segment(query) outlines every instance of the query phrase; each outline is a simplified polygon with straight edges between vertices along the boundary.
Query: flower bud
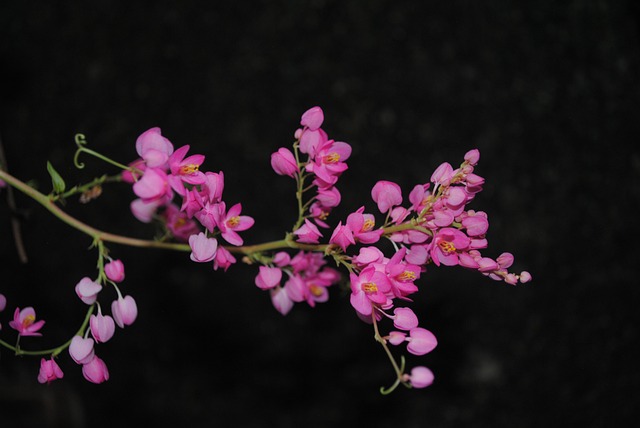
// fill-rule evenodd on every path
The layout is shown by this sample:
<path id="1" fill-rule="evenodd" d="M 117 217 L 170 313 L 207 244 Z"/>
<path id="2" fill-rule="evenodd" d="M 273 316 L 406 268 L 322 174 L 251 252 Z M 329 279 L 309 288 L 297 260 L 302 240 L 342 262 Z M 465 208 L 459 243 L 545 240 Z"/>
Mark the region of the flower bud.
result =
<path id="1" fill-rule="evenodd" d="M 409 308 L 394 308 L 394 326 L 399 329 L 404 330 L 410 330 L 416 328 L 418 325 L 418 321 L 417 317 L 413 311 Z"/>
<path id="2" fill-rule="evenodd" d="M 135 320 L 138 314 L 136 302 L 132 297 L 128 295 L 124 297 L 120 297 L 116 300 L 112 302 L 112 311 L 113 317 L 116 323 L 120 328 L 124 328 L 125 325 L 131 325 Z"/>
<path id="3" fill-rule="evenodd" d="M 75 288 L 76 293 L 83 302 L 88 305 L 95 303 L 98 294 L 102 289 L 101 285 L 93 281 L 87 277 L 83 277 L 80 281 Z"/>
<path id="4" fill-rule="evenodd" d="M 435 336 L 430 331 L 420 327 L 416 327 L 410 331 L 410 337 L 406 339 L 409 342 L 407 346 L 407 350 L 411 353 L 415 355 L 423 355 L 428 353 L 432 351 L 437 345 L 437 340 Z"/>
<path id="5" fill-rule="evenodd" d="M 49 360 L 42 358 L 38 378 L 38 383 L 48 383 L 54 380 L 58 379 L 63 378 L 64 374 L 53 358 Z"/>
<path id="6" fill-rule="evenodd" d="M 271 158 L 271 165 L 276 174 L 281 175 L 285 175 L 290 177 L 294 177 L 297 172 L 299 172 L 299 168 L 294 156 L 291 151 L 286 148 L 281 148 L 276 152 L 272 153 Z"/>
<path id="7" fill-rule="evenodd" d="M 82 370 L 83 375 L 85 379 L 92 383 L 99 384 L 109 379 L 109 373 L 106 365 L 103 360 L 96 356 L 89 362 L 83 365 Z"/>
<path id="8" fill-rule="evenodd" d="M 90 320 L 90 328 L 92 335 L 96 341 L 100 343 L 104 343 L 111 339 L 114 334 L 115 330 L 115 324 L 114 320 L 111 316 L 107 315 L 103 315 L 100 313 L 97 315 L 91 315 Z"/>
<path id="9" fill-rule="evenodd" d="M 69 353 L 73 360 L 78 364 L 85 364 L 91 361 L 94 357 L 94 340 L 90 338 L 84 338 L 77 335 L 72 338 L 71 343 L 69 347 Z"/>
<path id="10" fill-rule="evenodd" d="M 413 388 L 424 388 L 432 384 L 434 379 L 434 376 L 431 370 L 423 366 L 418 366 L 411 369 L 410 382 Z"/>
<path id="11" fill-rule="evenodd" d="M 107 264 L 106 264 L 104 268 L 107 278 L 113 281 L 118 283 L 123 281 L 125 277 L 124 266 L 121 260 L 114 260 Z"/>

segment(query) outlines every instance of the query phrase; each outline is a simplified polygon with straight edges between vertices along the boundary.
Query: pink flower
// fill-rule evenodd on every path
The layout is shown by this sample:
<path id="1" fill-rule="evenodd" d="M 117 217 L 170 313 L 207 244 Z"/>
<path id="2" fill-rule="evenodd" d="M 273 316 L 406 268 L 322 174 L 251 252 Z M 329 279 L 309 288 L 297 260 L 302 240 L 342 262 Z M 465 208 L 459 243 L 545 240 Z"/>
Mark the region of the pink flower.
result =
<path id="1" fill-rule="evenodd" d="M 155 127 L 146 131 L 137 138 L 136 145 L 136 150 L 139 156 L 145 160 L 148 167 L 161 167 L 166 163 L 173 151 L 173 146 L 171 142 L 161 135 L 161 128 Z"/>
<path id="2" fill-rule="evenodd" d="M 434 238 L 430 252 L 433 262 L 439 267 L 441 263 L 447 266 L 452 266 L 457 265 L 459 261 L 457 252 L 467 249 L 470 243 L 470 239 L 462 232 L 453 228 L 443 228 L 438 231 Z"/>
<path id="3" fill-rule="evenodd" d="M 394 326 L 399 329 L 404 330 L 412 330 L 418 326 L 418 321 L 417 317 L 413 311 L 409 308 L 404 308 L 400 307 L 394 309 Z"/>
<path id="4" fill-rule="evenodd" d="M 522 271 L 519 276 L 519 279 L 521 283 L 526 283 L 532 280 L 532 278 L 531 274 L 527 271 Z"/>
<path id="5" fill-rule="evenodd" d="M 209 202 L 213 203 L 217 203 L 221 202 L 224 185 L 224 175 L 223 171 L 216 173 L 207 171 L 205 174 L 205 181 L 202 186 L 203 193 L 205 194 Z"/>
<path id="6" fill-rule="evenodd" d="M 145 202 L 149 202 L 161 199 L 170 194 L 171 190 L 169 186 L 167 174 L 163 170 L 156 168 L 148 168 L 140 180 L 133 184 L 133 190 L 135 194 Z"/>
<path id="7" fill-rule="evenodd" d="M 271 165 L 276 174 L 281 175 L 285 175 L 290 177 L 294 177 L 300 170 L 295 158 L 291 151 L 286 148 L 281 148 L 276 152 L 271 155 Z"/>
<path id="8" fill-rule="evenodd" d="M 464 155 L 464 157 L 465 161 L 469 163 L 470 165 L 475 166 L 479 161 L 480 157 L 480 153 L 478 149 L 473 149 L 469 151 Z"/>
<path id="9" fill-rule="evenodd" d="M 111 316 L 107 315 L 102 315 L 100 308 L 98 315 L 91 315 L 90 320 L 90 327 L 91 333 L 95 340 L 100 343 L 105 343 L 113 337 L 115 330 L 115 324 L 114 320 Z"/>
<path id="10" fill-rule="evenodd" d="M 374 229 L 375 225 L 375 217 L 371 214 L 363 213 L 365 207 L 361 207 L 355 212 L 348 215 L 346 224 L 353 233 L 353 236 L 355 240 L 364 244 L 372 244 L 378 241 L 383 232 L 383 229 Z"/>
<path id="11" fill-rule="evenodd" d="M 69 347 L 69 353 L 73 360 L 78 364 L 85 364 L 89 362 L 93 359 L 95 355 L 94 350 L 94 340 L 90 338 L 84 338 L 77 335 L 72 338 L 71 343 Z"/>
<path id="12" fill-rule="evenodd" d="M 80 281 L 75 287 L 75 291 L 78 296 L 84 303 L 88 305 L 92 305 L 97 299 L 97 295 L 102 289 L 103 286 L 87 277 L 83 277 Z"/>
<path id="13" fill-rule="evenodd" d="M 315 174 L 322 183 L 318 186 L 322 188 L 330 187 L 337 181 L 337 177 L 349 167 L 345 162 L 350 156 L 352 150 L 349 144 L 342 142 L 336 142 L 330 140 L 318 148 L 313 163 L 307 164 L 306 170 Z"/>
<path id="14" fill-rule="evenodd" d="M 353 272 L 350 276 L 351 289 L 352 291 L 350 298 L 351 304 L 357 312 L 365 316 L 371 315 L 374 304 L 381 305 L 387 303 L 387 296 L 384 294 L 390 291 L 391 287 L 389 280 L 385 274 L 376 270 L 373 265 L 368 265 L 357 277 Z"/>
<path id="15" fill-rule="evenodd" d="M 6 297 L 2 294 L 0 294 L 0 312 L 1 312 L 6 308 L 6 304 L 7 302 Z"/>
<path id="16" fill-rule="evenodd" d="M 417 327 L 410 330 L 410 336 L 406 340 L 408 341 L 407 350 L 414 355 L 424 355 L 432 351 L 437 345 L 437 339 L 430 331 L 420 327 Z"/>
<path id="17" fill-rule="evenodd" d="M 276 287 L 280 283 L 282 276 L 282 269 L 274 267 L 259 266 L 259 273 L 255 279 L 255 283 L 257 287 L 264 290 L 269 289 Z"/>
<path id="18" fill-rule="evenodd" d="M 468 236 L 473 237 L 484 235 L 487 231 L 489 226 L 486 213 L 482 212 L 477 212 L 469 211 L 466 216 L 462 219 L 461 224 L 466 230 Z"/>
<path id="19" fill-rule="evenodd" d="M 317 130 L 322 124 L 324 120 L 324 116 L 323 111 L 320 107 L 316 106 L 309 109 L 302 115 L 300 123 L 301 125 L 306 127 L 311 130 Z"/>
<path id="20" fill-rule="evenodd" d="M 168 163 L 172 176 L 177 178 L 181 181 L 188 184 L 195 185 L 203 184 L 206 180 L 205 174 L 199 170 L 200 166 L 205 161 L 205 155 L 197 154 L 185 157 L 190 147 L 189 145 L 185 145 L 176 150 L 168 159 Z M 182 194 L 181 189 L 183 188 L 176 182 L 172 182 L 175 191 Z"/>
<path id="21" fill-rule="evenodd" d="M 204 262 L 208 262 L 214 259 L 217 251 L 218 243 L 216 239 L 214 238 L 207 237 L 205 233 L 201 232 L 198 234 L 189 236 L 189 245 L 192 251 L 190 257 L 192 261 L 203 263 Z"/>
<path id="22" fill-rule="evenodd" d="M 453 168 L 448 162 L 444 162 L 434 171 L 430 179 L 431 182 L 436 183 L 442 185 L 449 185 L 451 179 L 453 175 Z"/>
<path id="23" fill-rule="evenodd" d="M 13 320 L 9 322 L 9 326 L 18 331 L 19 336 L 42 336 L 42 334 L 38 332 L 46 322 L 42 320 L 36 321 L 35 310 L 31 307 L 27 307 L 22 310 L 19 308 L 15 308 Z"/>
<path id="24" fill-rule="evenodd" d="M 335 207 L 339 205 L 341 200 L 341 195 L 336 187 L 329 187 L 331 188 L 319 190 L 316 196 L 316 200 L 320 203 L 321 206 L 327 208 L 331 208 Z"/>
<path id="25" fill-rule="evenodd" d="M 372 246 L 368 247 L 364 247 L 360 248 L 359 254 L 352 258 L 352 262 L 359 268 L 363 268 L 370 264 L 375 263 L 381 263 L 384 259 L 384 255 L 377 247 Z"/>
<path id="26" fill-rule="evenodd" d="M 109 373 L 106 365 L 103 360 L 96 356 L 89 362 L 83 365 L 82 370 L 83 375 L 85 379 L 92 383 L 99 384 L 109 379 Z"/>
<path id="27" fill-rule="evenodd" d="M 64 374 L 52 357 L 49 361 L 42 358 L 38 377 L 38 382 L 43 384 L 48 383 L 57 379 L 63 378 Z"/>
<path id="28" fill-rule="evenodd" d="M 225 205 L 223 201 L 218 205 L 219 209 L 215 218 L 217 226 L 221 232 L 221 236 L 229 243 L 233 245 L 239 246 L 243 244 L 243 240 L 237 232 L 246 230 L 253 226 L 254 220 L 252 217 L 240 215 L 241 209 L 241 204 L 239 203 L 232 206 L 225 215 Z"/>
<path id="29" fill-rule="evenodd" d="M 132 213 L 140 222 L 147 223 L 151 222 L 159 206 L 163 205 L 163 201 L 159 200 L 147 201 L 139 198 L 131 201 L 130 208 Z"/>
<path id="30" fill-rule="evenodd" d="M 346 249 L 349 245 L 354 245 L 355 241 L 351 229 L 346 225 L 342 225 L 342 222 L 339 222 L 338 226 L 335 228 L 329 241 L 330 244 L 335 244 L 339 246 L 345 253 Z"/>
<path id="31" fill-rule="evenodd" d="M 233 264 L 237 261 L 235 258 L 225 247 L 219 246 L 217 250 L 216 255 L 214 259 L 214 270 L 221 268 L 225 271 Z"/>
<path id="32" fill-rule="evenodd" d="M 294 235 L 298 236 L 297 242 L 304 243 L 310 243 L 314 244 L 319 242 L 319 238 L 323 236 L 319 231 L 317 227 L 307 219 L 305 219 L 305 223 L 300 227 L 293 232 Z"/>
<path id="33" fill-rule="evenodd" d="M 109 263 L 104 266 L 105 273 L 108 279 L 115 282 L 122 282 L 125 277 L 124 266 L 121 260 L 117 259 L 118 260 L 113 260 Z"/>
<path id="34" fill-rule="evenodd" d="M 402 198 L 401 189 L 398 184 L 388 181 L 381 180 L 376 183 L 372 189 L 371 194 L 373 199 L 377 204 L 379 209 L 382 213 L 386 213 L 396 206 L 402 203 Z"/>
<path id="35" fill-rule="evenodd" d="M 111 306 L 113 317 L 116 323 L 120 328 L 124 328 L 125 325 L 129 326 L 134 322 L 137 317 L 138 312 L 136 302 L 132 297 L 128 295 L 124 297 L 120 296 L 117 300 L 113 301 Z"/>
<path id="36" fill-rule="evenodd" d="M 434 379 L 434 375 L 432 371 L 426 367 L 422 366 L 415 366 L 411 371 L 409 378 L 410 383 L 413 388 L 424 388 L 431 385 Z"/>

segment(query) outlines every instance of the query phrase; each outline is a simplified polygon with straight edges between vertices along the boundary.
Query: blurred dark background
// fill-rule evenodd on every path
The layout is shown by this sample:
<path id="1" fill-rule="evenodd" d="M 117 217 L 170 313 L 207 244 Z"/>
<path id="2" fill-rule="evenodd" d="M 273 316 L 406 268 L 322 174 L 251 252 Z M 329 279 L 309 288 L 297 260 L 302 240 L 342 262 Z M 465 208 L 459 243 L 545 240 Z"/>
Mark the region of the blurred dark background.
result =
<path id="1" fill-rule="evenodd" d="M 344 198 L 332 224 L 363 204 L 373 211 L 369 190 L 378 179 L 395 180 L 406 190 L 425 181 L 443 160 L 458 165 L 467 149 L 480 148 L 479 174 L 486 178 L 485 189 L 471 206 L 490 213 L 489 256 L 509 250 L 516 255 L 515 271 L 529 269 L 535 281 L 515 288 L 462 269 L 429 269 L 413 305 L 423 324 L 439 337 L 439 348 L 423 358 L 409 358 L 409 365 L 426 364 L 437 374 L 431 388 L 380 396 L 378 388 L 393 381 L 392 369 L 368 326 L 358 321 L 344 294 L 335 289 L 329 302 L 313 309 L 299 304 L 284 318 L 272 308 L 268 296 L 253 285 L 256 268 L 237 264 L 225 274 L 190 262 L 187 254 L 109 246 L 113 256 L 124 260 L 128 276 L 121 288 L 138 299 L 139 320 L 96 350 L 108 365 L 112 379 L 100 386 L 87 383 L 66 352 L 58 360 L 66 377 L 47 386 L 37 384 L 38 358 L 18 358 L 0 349 L 0 419 L 3 427 L 97 427 L 153 425 L 280 427 L 325 427 L 335 423 L 363 426 L 444 427 L 624 426 L 639 415 L 638 284 L 637 220 L 640 156 L 637 148 L 640 50 L 638 8 L 633 1 L 442 2 L 392 1 L 120 2 L 6 1 L 0 3 L 0 131 L 10 172 L 49 192 L 48 159 L 71 185 L 115 169 L 87 156 L 85 171 L 73 168 L 74 133 L 84 132 L 91 147 L 125 163 L 135 158 L 134 140 L 142 131 L 157 125 L 176 146 L 187 144 L 207 157 L 204 169 L 225 171 L 227 203 L 239 202 L 258 224 L 243 235 L 248 244 L 280 238 L 294 220 L 293 182 L 270 171 L 269 153 L 291 144 L 301 113 L 315 104 L 324 107 L 328 134 L 353 145 L 353 156 L 339 186 Z M 0 317 L 0 338 L 13 343 L 16 334 L 7 326 L 14 307 L 34 306 L 46 323 L 42 339 L 24 338 L 23 348 L 54 347 L 75 331 L 86 308 L 75 298 L 74 285 L 84 276 L 95 277 L 95 253 L 88 238 L 62 224 L 23 195 L 16 195 L 29 262 L 21 266 L 14 248 L 6 203 L 0 204 L 0 290 L 10 302 Z M 99 228 L 140 237 L 152 236 L 154 229 L 139 223 L 127 213 L 132 191 L 124 185 L 114 185 L 89 206 L 70 199 L 64 209 Z"/>

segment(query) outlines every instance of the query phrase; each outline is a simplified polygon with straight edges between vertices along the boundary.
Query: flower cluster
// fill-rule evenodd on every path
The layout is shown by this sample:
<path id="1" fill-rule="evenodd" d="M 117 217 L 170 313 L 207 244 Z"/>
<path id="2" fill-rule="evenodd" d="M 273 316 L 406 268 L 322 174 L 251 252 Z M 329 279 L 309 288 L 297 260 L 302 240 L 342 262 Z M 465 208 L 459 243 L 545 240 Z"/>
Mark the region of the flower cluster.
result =
<path id="1" fill-rule="evenodd" d="M 187 156 L 190 146 L 186 145 L 174 150 L 174 146 L 166 137 L 162 136 L 160 128 L 154 127 L 141 134 L 136 140 L 136 150 L 140 158 L 130 164 L 131 170 L 123 172 L 123 180 L 132 184 L 134 194 L 138 197 L 131 204 L 131 211 L 137 219 L 143 222 L 150 222 L 155 218 L 161 221 L 172 236 L 181 241 L 188 241 L 192 251 L 191 260 L 202 263 L 213 261 L 214 269 L 221 268 L 225 270 L 237 260 L 225 247 L 219 245 L 215 236 L 219 235 L 229 244 L 239 246 L 243 244 L 243 238 L 237 233 L 248 229 L 255 223 L 252 217 L 241 215 L 242 207 L 239 203 L 228 208 L 222 197 L 224 186 L 224 172 L 201 171 L 200 168 L 205 159 L 205 155 L 197 154 Z M 181 199 L 179 206 L 172 201 L 177 198 Z"/>
<path id="2" fill-rule="evenodd" d="M 324 114 L 320 107 L 313 107 L 302 114 L 292 149 L 281 147 L 271 155 L 271 165 L 276 174 L 295 179 L 298 216 L 284 239 L 247 246 L 240 234 L 254 225 L 253 218 L 242 214 L 242 204 L 227 205 L 223 198 L 224 172 L 201 171 L 205 155 L 189 153 L 189 145 L 177 148 L 155 127 L 137 137 L 135 147 L 139 158 L 126 166 L 85 148 L 84 136 L 76 135 L 77 153 L 88 152 L 125 170 L 114 178 L 130 184 L 137 198 L 130 205 L 133 215 L 142 222 L 160 221 L 166 232 L 159 240 L 147 241 L 103 233 L 72 218 L 51 203 L 78 193 L 84 204 L 99 196 L 106 176 L 68 190 L 59 174 L 48 164 L 54 190 L 50 195 L 44 195 L 0 169 L 0 187 L 11 185 L 23 191 L 66 222 L 91 236 L 98 251 L 98 278 L 83 277 L 74 288 L 78 298 L 89 307 L 85 321 L 72 339 L 53 350 L 30 352 L 20 350 L 20 337 L 40 335 L 45 321 L 37 319 L 33 307 L 16 308 L 8 325 L 18 333 L 15 347 L 0 339 L 0 344 L 20 354 L 42 355 L 38 382 L 47 383 L 64 376 L 55 359 L 66 348 L 89 382 L 102 383 L 110 378 L 106 363 L 96 355 L 95 344 L 110 341 L 117 327 L 129 326 L 137 319 L 137 303 L 131 296 L 122 294 L 118 286 L 125 278 L 123 262 L 109 258 L 104 242 L 187 251 L 195 263 L 212 263 L 214 269 L 226 270 L 237 261 L 234 254 L 242 255 L 241 261 L 259 266 L 254 285 L 268 293 L 276 310 L 284 316 L 291 311 L 295 303 L 305 302 L 312 307 L 328 300 L 330 287 L 345 281 L 350 303 L 358 318 L 373 326 L 374 336 L 389 357 L 396 374 L 396 382 L 382 393 L 392 392 L 398 385 L 421 389 L 432 384 L 435 374 L 422 364 L 406 370 L 404 357 L 398 363 L 389 348 L 402 346 L 412 355 L 423 356 L 434 350 L 438 342 L 435 335 L 420 322 L 411 304 L 419 288 L 417 283 L 432 267 L 459 266 L 511 285 L 531 281 L 528 271 L 516 273 L 509 270 L 514 262 L 514 256 L 506 251 L 495 258 L 487 257 L 489 220 L 487 214 L 468 207 L 483 187 L 485 179 L 474 172 L 481 156 L 476 149 L 468 151 L 457 169 L 447 162 L 438 166 L 427 181 L 416 185 L 404 194 L 400 184 L 385 180 L 376 181 L 369 195 L 380 214 L 362 204 L 332 228 L 328 221 L 329 214 L 341 203 L 341 195 L 336 185 L 348 166 L 351 150 L 350 144 L 331 139 L 323 128 Z M 110 314 L 104 313 L 98 299 L 105 286 L 113 286 L 118 296 L 110 305 Z M 348 271 L 348 277 L 326 264 L 330 259 Z M 0 313 L 7 307 L 6 297 L 0 293 Z"/>

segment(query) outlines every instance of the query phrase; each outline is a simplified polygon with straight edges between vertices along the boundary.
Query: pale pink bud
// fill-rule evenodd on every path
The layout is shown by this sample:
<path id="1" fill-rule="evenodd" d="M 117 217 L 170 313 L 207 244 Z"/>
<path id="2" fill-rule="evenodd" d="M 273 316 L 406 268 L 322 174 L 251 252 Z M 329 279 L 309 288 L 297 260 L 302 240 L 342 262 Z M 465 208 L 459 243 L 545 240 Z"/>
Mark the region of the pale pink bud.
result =
<path id="1" fill-rule="evenodd" d="M 72 358 L 76 363 L 81 364 L 85 364 L 91 361 L 94 357 L 94 340 L 90 338 L 84 338 L 77 335 L 72 338 L 71 343 L 69 347 L 69 353 Z"/>
<path id="2" fill-rule="evenodd" d="M 391 331 L 387 337 L 388 342 L 392 344 L 393 345 L 398 345 L 402 343 L 406 340 L 406 334 L 403 332 L 395 331 Z"/>
<path id="3" fill-rule="evenodd" d="M 498 264 L 501 269 L 506 269 L 510 267 L 513 263 L 514 261 L 514 257 L 511 253 L 505 252 L 500 255 L 496 260 Z"/>
<path id="4" fill-rule="evenodd" d="M 275 254 L 272 260 L 275 265 L 279 267 L 281 267 L 289 265 L 291 258 L 289 254 L 283 251 L 282 251 Z"/>
<path id="5" fill-rule="evenodd" d="M 430 331 L 420 327 L 416 327 L 410 331 L 410 335 L 407 339 L 408 342 L 407 349 L 409 352 L 415 355 L 423 355 L 428 353 L 432 351 L 437 345 L 437 340 L 435 336 Z"/>
<path id="6" fill-rule="evenodd" d="M 371 246 L 369 247 L 362 247 L 359 252 L 359 254 L 352 259 L 353 263 L 360 267 L 366 266 L 372 263 L 380 263 L 384 259 L 384 255 L 377 247 Z"/>
<path id="7" fill-rule="evenodd" d="M 147 168 L 145 171 L 141 179 L 134 183 L 133 188 L 134 193 L 140 198 L 147 202 L 159 199 L 166 195 L 169 189 L 169 186 L 167 174 L 162 170 L 157 168 Z"/>
<path id="8" fill-rule="evenodd" d="M 434 375 L 431 370 L 423 366 L 418 366 L 411 369 L 410 380 L 411 386 L 414 388 L 424 388 L 432 384 L 434 379 Z"/>
<path id="9" fill-rule="evenodd" d="M 271 158 L 271 165 L 276 174 L 280 175 L 284 175 L 294 177 L 297 172 L 299 172 L 299 168 L 294 156 L 291 151 L 286 148 L 281 148 L 276 152 L 272 153 Z"/>
<path id="10" fill-rule="evenodd" d="M 218 248 L 218 241 L 214 238 L 207 237 L 203 231 L 198 234 L 189 236 L 189 245 L 192 251 L 190 257 L 192 261 L 201 263 L 210 261 L 214 259 Z"/>
<path id="11" fill-rule="evenodd" d="M 518 281 L 518 276 L 512 273 L 510 273 L 506 275 L 504 279 L 505 282 L 511 285 L 516 285 Z"/>
<path id="12" fill-rule="evenodd" d="M 139 198 L 134 200 L 130 204 L 130 208 L 133 215 L 140 221 L 144 223 L 147 223 L 151 222 L 159 206 L 162 205 L 162 201 L 158 200 L 146 202 Z"/>
<path id="13" fill-rule="evenodd" d="M 324 120 L 324 116 L 323 111 L 320 107 L 316 106 L 309 109 L 302 115 L 300 124 L 307 127 L 312 130 L 318 129 L 322 124 Z"/>
<path id="14" fill-rule="evenodd" d="M 257 287 L 264 290 L 273 288 L 277 286 L 280 282 L 282 277 L 282 269 L 275 267 L 259 266 L 259 273 L 255 279 L 255 283 Z"/>
<path id="15" fill-rule="evenodd" d="M 284 289 L 280 287 L 276 287 L 270 291 L 270 294 L 273 306 L 283 315 L 285 315 L 290 311 L 293 306 L 294 302 L 290 298 L 287 293 Z"/>
<path id="16" fill-rule="evenodd" d="M 412 330 L 418 326 L 418 321 L 417 317 L 413 311 L 409 308 L 394 308 L 394 326 L 399 329 L 404 330 Z"/>
<path id="17" fill-rule="evenodd" d="M 217 203 L 221 201 L 224 187 L 224 175 L 222 171 L 218 173 L 211 172 L 207 171 L 205 174 L 205 182 L 202 186 L 203 190 L 205 190 L 207 194 L 209 201 L 213 203 Z"/>
<path id="18" fill-rule="evenodd" d="M 531 274 L 527 271 L 524 271 L 520 273 L 519 278 L 521 283 L 526 283 L 532 280 L 532 278 Z"/>
<path id="19" fill-rule="evenodd" d="M 221 246 L 217 250 L 216 255 L 214 261 L 214 270 L 221 268 L 225 271 L 233 264 L 236 262 L 236 258 L 226 249 Z"/>
<path id="20" fill-rule="evenodd" d="M 434 171 L 430 179 L 431 182 L 436 183 L 443 185 L 448 185 L 453 174 L 453 168 L 448 162 L 444 162 Z"/>
<path id="21" fill-rule="evenodd" d="M 327 208 L 331 208 L 335 207 L 339 205 L 341 201 L 341 195 L 336 187 L 332 187 L 324 190 L 319 190 L 317 196 L 316 194 L 316 199 L 322 206 Z"/>
<path id="22" fill-rule="evenodd" d="M 63 378 L 64 374 L 53 358 L 49 360 L 42 358 L 39 373 L 37 378 L 39 383 L 49 383 L 54 380 L 58 379 Z"/>
<path id="23" fill-rule="evenodd" d="M 115 323 L 112 317 L 108 315 L 103 315 L 100 313 L 97 315 L 91 315 L 90 320 L 90 327 L 92 335 L 97 342 L 101 343 L 105 343 L 113 337 L 115 330 Z"/>
<path id="24" fill-rule="evenodd" d="M 486 257 L 483 257 L 477 260 L 476 260 L 479 266 L 479 268 L 478 268 L 480 272 L 491 272 L 499 269 L 499 266 L 497 262 L 490 258 Z"/>
<path id="25" fill-rule="evenodd" d="M 480 153 L 478 149 L 473 149 L 469 151 L 464 155 L 464 157 L 465 161 L 472 165 L 476 165 L 479 161 L 480 157 Z"/>
<path id="26" fill-rule="evenodd" d="M 116 300 L 112 302 L 112 306 L 111 306 L 113 317 L 116 323 L 120 328 L 124 328 L 125 325 L 130 325 L 134 322 L 137 317 L 138 312 L 136 302 L 132 297 L 128 295 L 124 297 L 120 297 Z"/>
<path id="27" fill-rule="evenodd" d="M 82 370 L 83 375 L 85 379 L 92 383 L 99 384 L 109 379 L 109 373 L 106 365 L 103 360 L 96 356 L 89 362 L 83 365 Z"/>
<path id="28" fill-rule="evenodd" d="M 76 293 L 83 302 L 88 305 L 95 303 L 98 294 L 102 289 L 101 285 L 93 281 L 87 277 L 83 277 L 80 281 L 75 288 Z"/>
<path id="29" fill-rule="evenodd" d="M 293 232 L 293 234 L 298 236 L 297 242 L 304 243 L 318 243 L 319 239 L 322 235 L 316 226 L 307 219 L 305 219 L 305 224 L 300 227 Z"/>
<path id="30" fill-rule="evenodd" d="M 467 235 L 471 237 L 483 235 L 487 232 L 489 226 L 487 218 L 483 215 L 477 214 L 472 216 L 468 216 L 462 219 L 462 226 L 467 230 Z"/>
<path id="31" fill-rule="evenodd" d="M 115 282 L 121 282 L 124 280 L 125 276 L 124 266 L 121 260 L 113 260 L 104 267 L 105 273 L 108 279 Z"/>
<path id="32" fill-rule="evenodd" d="M 173 145 L 169 140 L 161 135 L 161 128 L 155 127 L 146 131 L 139 136 L 136 141 L 136 151 L 146 162 L 148 167 L 158 167 L 164 165 L 167 161 L 169 157 L 173 152 Z"/>
<path id="33" fill-rule="evenodd" d="M 372 198 L 377 204 L 379 209 L 382 213 L 386 213 L 395 206 L 402 204 L 402 195 L 400 186 L 397 184 L 389 181 L 381 180 L 376 183 L 372 189 L 371 194 Z"/>

